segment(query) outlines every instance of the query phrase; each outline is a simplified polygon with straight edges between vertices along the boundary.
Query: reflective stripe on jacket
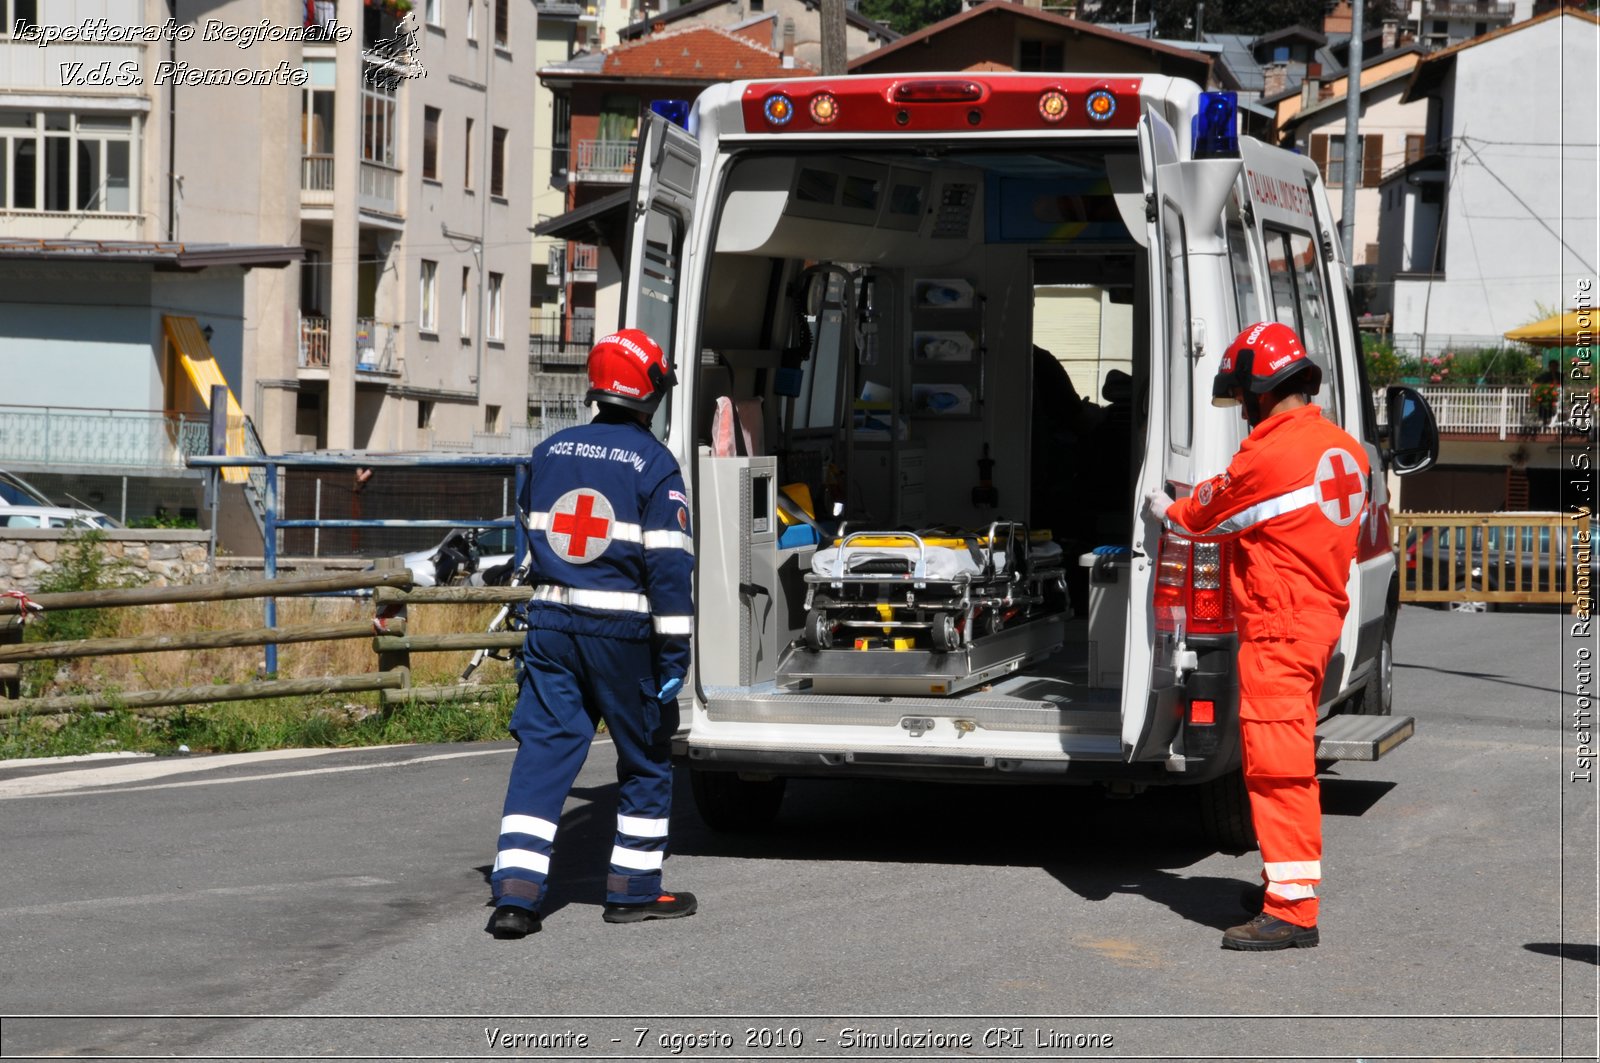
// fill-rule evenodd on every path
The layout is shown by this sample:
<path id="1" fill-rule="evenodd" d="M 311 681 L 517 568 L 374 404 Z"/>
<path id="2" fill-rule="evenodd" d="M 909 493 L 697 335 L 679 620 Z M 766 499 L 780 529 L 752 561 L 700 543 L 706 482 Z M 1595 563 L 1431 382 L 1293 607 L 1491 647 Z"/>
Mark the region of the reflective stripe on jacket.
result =
<path id="1" fill-rule="evenodd" d="M 1243 638 L 1302 637 L 1336 642 L 1349 606 L 1347 586 L 1369 494 L 1369 467 L 1363 448 L 1352 436 L 1323 416 L 1320 406 L 1309 405 L 1269 416 L 1248 435 L 1225 472 L 1198 485 L 1190 497 L 1173 502 L 1166 515 L 1167 525 L 1196 538 L 1236 538 L 1230 581 Z"/>

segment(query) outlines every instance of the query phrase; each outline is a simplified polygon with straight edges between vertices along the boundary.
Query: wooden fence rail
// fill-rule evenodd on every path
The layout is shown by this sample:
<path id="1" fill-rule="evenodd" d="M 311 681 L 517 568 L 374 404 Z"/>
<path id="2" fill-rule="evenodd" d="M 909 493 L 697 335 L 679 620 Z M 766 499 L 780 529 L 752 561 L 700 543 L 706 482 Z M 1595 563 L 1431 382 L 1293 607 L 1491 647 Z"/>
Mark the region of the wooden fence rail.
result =
<path id="1" fill-rule="evenodd" d="M 1579 592 L 1591 593 L 1593 524 L 1587 510 L 1571 514 L 1549 513 L 1399 513 L 1393 519 L 1399 548 L 1400 600 L 1406 602 L 1509 604 L 1571 604 Z"/>
<path id="2" fill-rule="evenodd" d="M 527 587 L 413 587 L 411 574 L 396 557 L 369 572 L 158 588 L 126 588 L 38 595 L 30 600 L 45 611 L 187 604 L 257 598 L 277 598 L 373 590 L 374 617 L 371 621 L 28 643 L 22 641 L 24 601 L 0 597 L 0 667 L 24 662 L 371 638 L 378 665 L 371 673 L 295 679 L 266 678 L 248 682 L 137 691 L 116 691 L 34 698 L 6 697 L 6 682 L 0 679 L 0 717 L 120 709 L 154 717 L 168 715 L 177 706 L 334 693 L 380 692 L 386 705 L 485 697 L 502 684 L 460 684 L 412 687 L 410 654 L 480 649 L 505 650 L 521 646 L 521 633 L 476 631 L 418 636 L 408 633 L 406 612 L 411 605 L 512 603 L 528 600 Z"/>

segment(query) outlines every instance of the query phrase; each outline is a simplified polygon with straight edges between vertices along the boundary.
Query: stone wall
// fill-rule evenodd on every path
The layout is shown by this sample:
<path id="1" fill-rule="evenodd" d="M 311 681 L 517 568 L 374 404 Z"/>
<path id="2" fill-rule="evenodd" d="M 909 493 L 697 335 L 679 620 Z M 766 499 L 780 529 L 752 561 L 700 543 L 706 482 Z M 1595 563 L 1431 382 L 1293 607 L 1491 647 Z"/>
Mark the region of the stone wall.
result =
<path id="1" fill-rule="evenodd" d="M 210 578 L 215 568 L 209 555 L 210 535 L 206 531 L 163 529 L 120 529 L 104 531 L 100 547 L 109 562 L 124 569 L 138 585 L 157 586 L 203 582 Z M 37 591 L 41 580 L 55 565 L 64 547 L 70 550 L 81 534 L 71 530 L 43 529 L 0 529 L 0 592 L 15 590 L 31 593 Z"/>

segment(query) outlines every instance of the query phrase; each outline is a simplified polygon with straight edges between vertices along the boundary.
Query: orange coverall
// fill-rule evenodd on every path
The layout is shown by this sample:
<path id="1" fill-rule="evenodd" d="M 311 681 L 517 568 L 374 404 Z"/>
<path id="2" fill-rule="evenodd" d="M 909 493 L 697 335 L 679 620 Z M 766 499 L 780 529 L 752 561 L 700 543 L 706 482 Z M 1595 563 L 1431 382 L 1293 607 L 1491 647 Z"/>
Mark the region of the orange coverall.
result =
<path id="1" fill-rule="evenodd" d="M 1320 406 L 1307 405 L 1267 417 L 1248 435 L 1225 473 L 1199 484 L 1190 497 L 1172 502 L 1165 521 L 1184 534 L 1207 539 L 1236 537 L 1229 580 L 1239 625 L 1239 709 L 1244 773 L 1267 884 L 1264 912 L 1300 926 L 1316 925 L 1321 852 L 1320 797 L 1314 758 L 1317 709 L 1325 673 L 1349 606 L 1346 588 L 1365 509 L 1369 468 L 1363 449 L 1353 437 L 1323 416 Z"/>

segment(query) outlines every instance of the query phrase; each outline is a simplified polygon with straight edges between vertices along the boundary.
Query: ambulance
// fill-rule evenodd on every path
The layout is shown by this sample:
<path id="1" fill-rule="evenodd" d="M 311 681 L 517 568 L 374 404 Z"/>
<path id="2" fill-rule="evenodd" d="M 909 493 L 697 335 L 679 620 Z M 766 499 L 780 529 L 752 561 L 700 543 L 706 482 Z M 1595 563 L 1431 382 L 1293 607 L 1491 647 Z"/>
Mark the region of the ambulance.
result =
<path id="1" fill-rule="evenodd" d="M 1386 476 L 1423 470 L 1437 455 L 1437 431 L 1425 401 L 1411 389 L 1390 388 L 1378 421 L 1348 294 L 1349 271 L 1318 170 L 1308 159 L 1238 134 L 1234 99 L 1164 76 L 964 73 L 747 80 L 710 87 L 689 107 L 655 106 L 641 130 L 618 312 L 621 325 L 644 329 L 667 349 L 679 381 L 655 422 L 690 480 L 697 561 L 694 666 L 674 751 L 690 769 L 698 811 L 713 829 L 757 829 L 777 815 L 790 777 L 1094 783 L 1128 795 L 1159 784 L 1190 787 L 1204 834 L 1219 845 L 1248 846 L 1252 836 L 1239 765 L 1237 627 L 1225 576 L 1231 544 L 1194 543 L 1141 516 L 1140 498 L 1155 489 L 1177 496 L 1226 467 L 1247 429 L 1238 412 L 1209 402 L 1219 357 L 1242 326 L 1264 319 L 1291 324 L 1323 371 L 1320 407 L 1364 445 L 1375 475 L 1337 503 L 1365 507 L 1359 553 L 1349 575 L 1351 609 L 1322 692 L 1318 760 L 1377 759 L 1412 735 L 1413 719 L 1392 713 L 1392 643 L 1398 604 Z"/>

